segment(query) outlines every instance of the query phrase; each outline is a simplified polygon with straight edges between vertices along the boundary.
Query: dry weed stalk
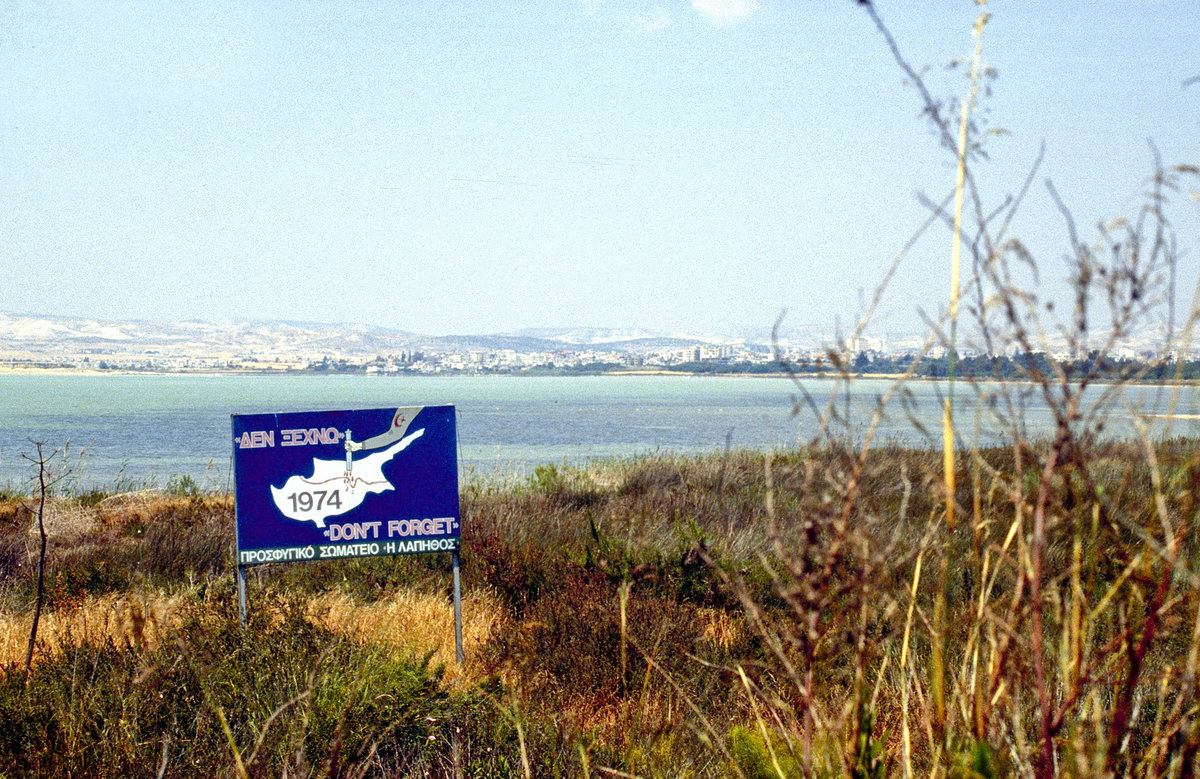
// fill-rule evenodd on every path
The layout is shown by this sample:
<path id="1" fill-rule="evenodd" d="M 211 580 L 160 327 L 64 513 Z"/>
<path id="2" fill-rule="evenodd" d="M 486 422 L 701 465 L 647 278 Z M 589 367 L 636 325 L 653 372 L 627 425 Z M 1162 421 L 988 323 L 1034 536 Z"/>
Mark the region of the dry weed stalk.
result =
<path id="1" fill-rule="evenodd" d="M 67 459 L 67 445 L 47 451 L 46 443 L 40 441 L 30 441 L 35 451 L 34 455 L 22 454 L 24 458 L 37 468 L 36 485 L 37 511 L 25 506 L 27 512 L 36 517 L 38 547 L 34 606 L 24 664 L 24 674 L 28 679 L 37 642 L 38 630 L 45 599 L 45 578 L 48 538 L 45 521 L 47 499 L 51 490 L 70 474 L 69 468 L 57 468 L 58 462 Z"/>
<path id="2" fill-rule="evenodd" d="M 923 109 L 959 165 L 953 219 L 930 200 L 931 221 L 943 220 L 970 255 L 972 333 L 984 355 L 1017 354 L 1025 368 L 1023 377 L 963 376 L 980 410 L 972 441 L 954 426 L 952 383 L 945 399 L 942 467 L 927 462 L 915 479 L 928 515 L 911 516 L 912 473 L 892 474 L 873 446 L 874 431 L 894 398 L 903 402 L 910 373 L 894 384 L 856 437 L 847 414 L 853 339 L 829 350 L 837 381 L 823 406 L 796 377 L 800 409 L 812 412 L 819 434 L 796 462 L 780 466 L 767 459 L 764 511 L 771 552 L 760 559 L 771 585 L 770 596 L 708 554 L 724 585 L 740 599 L 766 657 L 736 669 L 774 774 L 787 776 L 775 748 L 784 746 L 806 777 L 833 770 L 860 777 L 896 761 L 906 776 L 922 772 L 990 776 L 1012 771 L 1041 778 L 1066 770 L 1087 775 L 1194 776 L 1200 743 L 1196 674 L 1200 659 L 1200 578 L 1197 574 L 1195 492 L 1200 486 L 1200 451 L 1195 442 L 1158 439 L 1150 428 L 1151 409 L 1139 407 L 1125 391 L 1145 373 L 1112 374 L 1113 355 L 1139 330 L 1165 320 L 1161 356 L 1185 353 L 1200 310 L 1176 311 L 1175 277 L 1179 254 L 1166 212 L 1171 194 L 1198 171 L 1192 166 L 1165 167 L 1155 154 L 1142 209 L 1132 218 L 1099 226 L 1094 243 L 1083 242 L 1067 206 L 1049 181 L 1046 192 L 1063 217 L 1068 242 L 1072 304 L 1063 324 L 1055 323 L 1054 301 L 1043 299 L 1034 252 L 1008 231 L 1041 162 L 1040 153 L 1019 193 L 989 212 L 972 171 L 983 134 L 971 119 L 971 107 L 986 71 L 977 43 L 988 14 L 976 21 L 969 98 L 961 104 L 957 135 L 920 75 L 908 64 L 874 7 L 866 3 L 868 13 L 921 97 Z M 957 359 L 958 260 L 955 256 L 950 309 L 932 325 L 925 350 L 940 342 Z M 1030 438 L 1023 412 L 1032 393 L 1051 411 L 1051 434 Z M 863 484 L 891 480 L 903 497 L 897 507 L 863 492 Z M 1134 433 L 1123 442 L 1112 439 L 1108 417 L 1116 411 L 1130 416 Z M 871 722 L 884 721 L 892 732 L 882 761 Z M 900 253 L 854 333 L 860 334 L 905 251 Z M 980 446 L 983 426 L 1008 440 L 1004 448 Z M 955 478 L 960 461 L 970 467 L 968 484 Z M 1177 391 L 1168 402 L 1168 430 Z"/>

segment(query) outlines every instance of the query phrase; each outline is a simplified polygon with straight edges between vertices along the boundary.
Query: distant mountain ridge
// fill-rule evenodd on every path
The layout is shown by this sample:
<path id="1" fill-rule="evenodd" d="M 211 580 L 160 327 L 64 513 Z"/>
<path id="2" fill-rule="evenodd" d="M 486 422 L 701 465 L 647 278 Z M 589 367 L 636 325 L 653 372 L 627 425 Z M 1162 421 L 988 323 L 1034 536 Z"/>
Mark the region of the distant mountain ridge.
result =
<path id="1" fill-rule="evenodd" d="M 657 338 L 661 336 L 639 329 L 572 328 L 527 328 L 513 332 L 515 336 L 557 341 L 578 345 L 595 345 L 616 342 L 624 343 Z"/>
<path id="2" fill-rule="evenodd" d="M 653 333 L 643 329 L 571 328 L 530 328 L 507 333 L 431 336 L 375 325 L 254 320 L 209 322 L 193 320 L 163 322 L 9 313 L 0 313 L 0 351 L 37 357 L 70 354 L 120 354 L 143 353 L 193 357 L 250 353 L 274 355 L 365 357 L 415 351 L 448 353 L 480 351 L 557 352 L 617 351 L 634 353 L 656 349 L 679 348 L 726 343 L 748 343 L 745 339 Z"/>
<path id="3" fill-rule="evenodd" d="M 355 323 L 322 323 L 290 320 L 184 321 L 160 322 L 0 312 L 0 359 L 14 363 L 64 363 L 82 366 L 117 357 L 126 363 L 149 362 L 186 368 L 205 363 L 235 364 L 240 361 L 301 364 L 328 359 L 364 362 L 376 357 L 414 359 L 414 355 L 465 355 L 506 352 L 563 356 L 576 354 L 583 362 L 608 353 L 635 356 L 708 347 L 732 346 L 735 351 L 771 352 L 771 330 L 746 328 L 732 334 L 655 333 L 641 328 L 604 328 L 588 327 L 526 328 L 504 333 L 482 334 L 426 335 L 393 328 Z M 819 351 L 838 341 L 834 334 L 815 325 L 799 324 L 784 328 L 780 338 L 781 348 Z M 865 335 L 849 348 L 899 354 L 919 350 L 927 334 L 894 332 L 882 337 Z M 1162 336 L 1152 328 L 1128 336 L 1120 351 L 1152 353 Z M 1062 346 L 1049 338 L 1044 349 L 1050 352 Z"/>

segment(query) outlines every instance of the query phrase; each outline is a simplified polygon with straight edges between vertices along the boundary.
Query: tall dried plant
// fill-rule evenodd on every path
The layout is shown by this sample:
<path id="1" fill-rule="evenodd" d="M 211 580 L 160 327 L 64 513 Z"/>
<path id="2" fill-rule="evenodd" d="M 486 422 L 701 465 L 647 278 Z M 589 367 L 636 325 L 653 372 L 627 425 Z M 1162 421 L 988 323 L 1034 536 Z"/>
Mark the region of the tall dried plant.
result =
<path id="1" fill-rule="evenodd" d="M 1128 390 L 1146 374 L 1114 371 L 1116 353 L 1140 330 L 1159 327 L 1161 360 L 1187 352 L 1198 313 L 1195 301 L 1180 312 L 1175 288 L 1180 254 L 1167 212 L 1173 196 L 1198 170 L 1189 165 L 1165 166 L 1156 154 L 1139 211 L 1099 226 L 1093 242 L 1083 240 L 1068 206 L 1048 180 L 1045 193 L 1062 217 L 1069 253 L 1071 305 L 1061 323 L 1032 248 L 1008 232 L 1040 168 L 1040 152 L 1020 191 L 989 208 L 973 174 L 985 132 L 972 116 L 982 81 L 993 76 L 981 59 L 981 39 L 989 15 L 980 1 L 966 98 L 958 104 L 958 123 L 906 59 L 872 3 L 863 6 L 913 86 L 942 144 L 958 163 L 952 207 L 926 199 L 931 215 L 918 234 L 943 221 L 952 235 L 951 299 L 910 370 L 879 399 L 870 421 L 857 433 L 848 416 L 854 337 L 828 350 L 836 381 L 825 404 L 798 378 L 799 410 L 813 414 L 819 434 L 801 456 L 767 466 L 764 514 L 772 551 L 760 559 L 772 592 L 767 598 L 746 577 L 709 555 L 726 586 L 740 598 L 767 657 L 733 670 L 748 699 L 748 714 L 770 760 L 769 775 L 841 773 L 859 776 L 887 767 L 907 775 L 1058 775 L 1194 776 L 1200 744 L 1200 708 L 1195 681 L 1200 655 L 1200 584 L 1195 493 L 1200 487 L 1200 445 L 1152 432 L 1161 407 L 1143 407 Z M 1024 371 L 1018 378 L 952 374 L 944 398 L 941 458 L 881 456 L 872 439 L 880 420 L 907 407 L 913 370 L 934 344 L 942 344 L 956 365 L 960 291 L 966 291 L 973 346 L 984 355 L 1015 354 Z M 954 427 L 954 386 L 964 382 L 978 410 L 973 435 Z M 1035 397 L 1052 415 L 1048 434 L 1030 436 L 1024 411 Z M 889 271 L 854 334 L 860 334 L 908 249 L 907 245 Z M 1117 412 L 1131 419 L 1130 431 L 1115 437 L 1109 417 Z M 962 285 L 958 270 L 963 249 L 971 261 L 971 277 Z M 982 445 L 984 431 L 1007 442 L 1001 447 Z M 1166 417 L 1173 415 L 1178 391 L 1171 388 Z M 964 484 L 956 477 L 960 461 L 971 475 Z M 881 483 L 897 497 L 882 501 Z"/>

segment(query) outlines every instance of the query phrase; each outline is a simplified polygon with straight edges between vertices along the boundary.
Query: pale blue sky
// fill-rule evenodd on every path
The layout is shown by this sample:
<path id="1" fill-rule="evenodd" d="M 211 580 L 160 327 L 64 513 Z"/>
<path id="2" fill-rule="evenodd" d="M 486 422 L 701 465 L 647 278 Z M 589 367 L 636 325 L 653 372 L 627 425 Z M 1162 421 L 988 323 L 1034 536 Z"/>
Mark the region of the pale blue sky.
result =
<path id="1" fill-rule="evenodd" d="M 784 307 L 792 324 L 846 324 L 925 213 L 914 193 L 942 196 L 953 186 L 953 167 L 918 114 L 920 106 L 865 12 L 850 0 L 548 0 L 544 2 L 10 2 L 0 7 L 0 311 L 159 320 L 282 319 L 370 323 L 430 334 L 576 325 L 709 332 L 768 327 Z M 994 202 L 1016 187 L 1045 140 L 1047 157 L 1038 180 L 1052 178 L 1084 226 L 1128 210 L 1151 167 L 1150 138 L 1168 163 L 1200 162 L 1200 85 L 1182 86 L 1200 71 L 1200 4 L 1193 0 L 1113 0 L 1073 3 L 992 0 L 983 59 L 997 70 L 988 118 L 1013 134 L 995 138 L 977 173 Z M 967 0 L 882 0 L 876 5 L 914 66 L 929 66 L 929 84 L 940 97 L 963 92 L 965 77 L 943 66 L 970 53 L 976 6 Z M 949 236 L 943 227 L 921 242 L 899 272 L 878 319 L 878 331 L 911 328 L 919 308 L 935 312 L 948 294 Z M 1039 182 L 1016 227 L 1041 253 L 1046 277 L 1062 275 L 1062 225 Z M 1189 285 L 1196 277 L 1200 207 L 1180 195 L 1174 209 Z"/>

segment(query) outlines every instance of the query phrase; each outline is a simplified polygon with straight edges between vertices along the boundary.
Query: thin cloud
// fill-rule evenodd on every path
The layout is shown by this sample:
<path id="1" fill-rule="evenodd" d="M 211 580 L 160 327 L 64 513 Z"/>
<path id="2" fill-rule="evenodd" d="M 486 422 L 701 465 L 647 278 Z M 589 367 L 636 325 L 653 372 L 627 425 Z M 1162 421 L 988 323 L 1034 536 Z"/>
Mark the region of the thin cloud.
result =
<path id="1" fill-rule="evenodd" d="M 756 0 L 692 0 L 693 8 L 703 14 L 716 26 L 720 27 L 732 25 L 750 16 L 760 6 Z"/>
<path id="2" fill-rule="evenodd" d="M 637 21 L 638 29 L 645 33 L 651 33 L 659 31 L 668 27 L 671 23 L 671 19 L 667 12 L 661 7 L 655 7 L 653 14 L 647 17 L 646 16 L 640 17 Z"/>

